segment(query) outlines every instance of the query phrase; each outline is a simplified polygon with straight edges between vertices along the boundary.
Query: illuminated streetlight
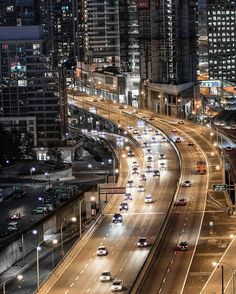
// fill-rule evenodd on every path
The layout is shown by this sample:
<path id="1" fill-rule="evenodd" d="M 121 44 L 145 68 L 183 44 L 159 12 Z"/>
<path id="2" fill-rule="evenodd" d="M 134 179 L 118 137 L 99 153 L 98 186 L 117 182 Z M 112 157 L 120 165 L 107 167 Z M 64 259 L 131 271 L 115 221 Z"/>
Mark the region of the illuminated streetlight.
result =
<path id="1" fill-rule="evenodd" d="M 11 278 L 16 277 L 18 281 L 22 281 L 23 277 L 23 275 L 18 275 L 16 276 L 11 276 L 6 279 L 3 283 L 3 294 L 6 294 L 6 284 Z"/>

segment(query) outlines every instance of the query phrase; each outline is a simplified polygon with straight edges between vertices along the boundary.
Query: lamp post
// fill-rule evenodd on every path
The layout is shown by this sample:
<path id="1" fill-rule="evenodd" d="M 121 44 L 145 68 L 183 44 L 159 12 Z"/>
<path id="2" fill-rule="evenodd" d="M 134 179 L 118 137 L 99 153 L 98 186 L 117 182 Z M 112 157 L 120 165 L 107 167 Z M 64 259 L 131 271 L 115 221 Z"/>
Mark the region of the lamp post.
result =
<path id="1" fill-rule="evenodd" d="M 41 249 L 40 245 L 45 241 L 43 239 L 41 242 L 40 241 L 36 247 L 36 264 L 37 280 L 37 290 L 39 290 L 40 282 L 40 276 L 39 261 L 39 252 Z"/>
<path id="2" fill-rule="evenodd" d="M 81 239 L 82 231 L 82 202 L 84 202 L 84 198 L 80 200 L 79 205 L 79 225 L 80 233 L 80 237 Z"/>
<path id="3" fill-rule="evenodd" d="M 232 279 L 232 294 L 236 293 L 234 291 L 234 277 L 235 271 L 228 263 L 224 262 L 213 262 L 212 264 L 214 267 L 221 268 L 221 293 L 223 294 L 225 293 L 224 288 L 224 266 L 228 266 L 228 267 L 230 270 L 232 274 L 232 276 L 230 280 Z"/>
<path id="4" fill-rule="evenodd" d="M 93 191 L 93 195 L 94 193 L 94 179 L 93 166 L 92 164 L 88 164 L 88 168 L 89 168 L 92 174 L 92 181 Z"/>
<path id="5" fill-rule="evenodd" d="M 96 199 L 93 195 L 90 199 L 91 201 L 91 216 L 97 215 L 96 214 Z"/>
<path id="6" fill-rule="evenodd" d="M 64 223 L 65 223 L 69 220 L 63 219 L 63 222 L 62 220 L 60 228 L 61 242 L 61 249 L 62 257 L 64 257 L 64 245 L 63 241 L 64 243 L 63 238 L 63 227 Z M 70 220 L 72 221 L 70 222 L 76 222 L 77 218 L 76 220 L 76 217 L 72 217 Z"/>
<path id="7" fill-rule="evenodd" d="M 53 247 L 52 248 L 52 267 L 53 269 L 55 265 L 54 262 L 54 246 L 58 244 L 58 240 L 57 239 L 53 239 L 52 242 Z"/>
<path id="8" fill-rule="evenodd" d="M 6 294 L 6 283 L 12 278 L 16 276 L 11 276 L 7 278 L 3 283 L 3 294 Z M 16 277 L 18 281 L 21 281 L 23 278 L 23 276 L 21 275 L 17 275 Z"/>
<path id="9" fill-rule="evenodd" d="M 35 167 L 31 167 L 30 170 L 30 174 L 31 180 L 32 182 L 32 176 L 34 171 L 35 173 L 36 169 Z"/>
<path id="10" fill-rule="evenodd" d="M 45 172 L 45 178 L 48 178 L 48 185 L 50 189 L 50 176 L 48 172 Z"/>

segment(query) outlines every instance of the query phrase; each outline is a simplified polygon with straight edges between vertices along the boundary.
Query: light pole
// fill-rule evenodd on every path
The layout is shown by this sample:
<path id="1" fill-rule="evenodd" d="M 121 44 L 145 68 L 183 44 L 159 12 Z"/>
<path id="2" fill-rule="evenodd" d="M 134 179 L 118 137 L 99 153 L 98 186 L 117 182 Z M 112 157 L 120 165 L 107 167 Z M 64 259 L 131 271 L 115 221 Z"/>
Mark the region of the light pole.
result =
<path id="1" fill-rule="evenodd" d="M 91 201 L 91 215 L 94 216 L 96 215 L 96 199 L 93 195 L 90 199 Z"/>
<path id="2" fill-rule="evenodd" d="M 36 169 L 35 167 L 31 167 L 30 170 L 30 174 L 31 180 L 32 182 L 32 176 L 34 171 L 35 173 Z"/>
<path id="3" fill-rule="evenodd" d="M 45 178 L 48 178 L 48 185 L 50 189 L 50 176 L 48 172 L 45 172 Z"/>
<path id="4" fill-rule="evenodd" d="M 82 231 L 82 202 L 84 202 L 84 198 L 80 200 L 79 205 L 79 225 L 80 233 L 80 237 L 81 239 Z"/>
<path id="5" fill-rule="evenodd" d="M 228 263 L 224 262 L 213 262 L 212 264 L 214 267 L 221 268 L 221 293 L 224 294 L 225 290 L 224 292 L 224 265 L 229 267 L 229 268 L 231 271 L 232 275 L 231 280 L 232 278 L 232 294 L 236 293 L 234 291 L 234 277 L 235 271 Z"/>
<path id="6" fill-rule="evenodd" d="M 39 261 L 39 252 L 41 249 L 40 245 L 45 241 L 43 239 L 41 242 L 40 241 L 36 247 L 36 263 L 37 279 L 37 290 L 39 290 L 40 282 L 40 278 L 39 274 L 40 276 Z"/>
<path id="7" fill-rule="evenodd" d="M 63 219 L 63 222 L 62 220 L 60 228 L 61 242 L 61 247 L 62 257 L 64 257 L 64 250 L 63 235 L 63 227 L 64 223 L 65 223 L 69 220 Z M 72 217 L 70 220 L 72 221 L 70 222 L 75 222 L 77 221 L 76 217 Z"/>
<path id="8" fill-rule="evenodd" d="M 89 168 L 92 174 L 92 181 L 93 191 L 93 195 L 94 193 L 94 179 L 93 166 L 92 164 L 88 164 L 88 168 Z"/>
<path id="9" fill-rule="evenodd" d="M 3 294 L 6 294 L 6 283 L 12 278 L 16 276 L 11 276 L 7 278 L 3 283 Z M 21 275 L 17 275 L 16 277 L 18 281 L 21 281 L 23 278 L 23 276 Z"/>
<path id="10" fill-rule="evenodd" d="M 54 246 L 58 244 L 58 240 L 57 239 L 53 239 L 52 242 L 52 267 L 53 269 L 55 264 L 54 263 Z"/>

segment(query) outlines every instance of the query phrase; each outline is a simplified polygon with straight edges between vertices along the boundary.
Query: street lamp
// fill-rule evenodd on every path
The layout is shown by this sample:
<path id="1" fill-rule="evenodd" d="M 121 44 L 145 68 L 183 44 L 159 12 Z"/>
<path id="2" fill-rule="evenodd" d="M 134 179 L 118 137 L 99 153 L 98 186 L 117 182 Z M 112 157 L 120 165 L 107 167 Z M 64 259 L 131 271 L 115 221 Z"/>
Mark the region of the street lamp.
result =
<path id="1" fill-rule="evenodd" d="M 30 170 L 30 174 L 31 180 L 32 182 L 32 177 L 33 173 L 37 170 L 36 169 L 35 167 L 31 167 Z"/>
<path id="2" fill-rule="evenodd" d="M 61 223 L 60 229 L 61 241 L 61 247 L 62 257 L 64 257 L 64 250 L 63 235 L 63 227 L 64 223 L 65 223 L 69 220 L 64 219 Z M 70 220 L 72 221 L 70 222 L 75 222 L 77 221 L 76 217 L 72 217 Z"/>
<path id="3" fill-rule="evenodd" d="M 232 294 L 236 293 L 234 291 L 234 277 L 235 271 L 228 263 L 224 262 L 212 262 L 213 267 L 221 268 L 221 293 L 224 294 L 224 266 L 229 266 L 227 267 L 231 270 L 232 274 L 232 277 L 231 276 L 230 280 L 232 279 Z"/>
<path id="4" fill-rule="evenodd" d="M 3 283 L 3 294 L 6 294 L 6 283 L 12 278 L 16 276 L 11 276 L 7 278 Z M 21 281 L 23 279 L 23 275 L 17 275 L 16 277 L 18 281 Z"/>
<path id="5" fill-rule="evenodd" d="M 40 272 L 39 265 L 39 251 L 41 251 L 41 247 L 40 246 L 44 241 L 43 239 L 41 242 L 40 241 L 36 247 L 36 263 L 37 279 L 37 290 L 39 289 L 40 281 L 40 276 L 39 278 L 40 273 L 39 270 Z"/>
<path id="6" fill-rule="evenodd" d="M 96 215 L 96 199 L 93 195 L 90 199 L 91 201 L 91 214 L 92 216 Z"/>
<path id="7" fill-rule="evenodd" d="M 52 246 L 53 244 L 52 249 L 52 267 L 53 269 L 55 264 L 54 263 L 54 245 L 55 247 L 58 243 L 58 240 L 57 239 L 53 239 L 52 242 Z"/>
<path id="8" fill-rule="evenodd" d="M 88 168 L 89 168 L 92 174 L 92 180 L 93 192 L 94 194 L 94 179 L 93 166 L 92 164 L 88 164 Z"/>
<path id="9" fill-rule="evenodd" d="M 50 176 L 48 172 L 45 172 L 45 178 L 48 178 L 48 183 L 50 189 Z"/>

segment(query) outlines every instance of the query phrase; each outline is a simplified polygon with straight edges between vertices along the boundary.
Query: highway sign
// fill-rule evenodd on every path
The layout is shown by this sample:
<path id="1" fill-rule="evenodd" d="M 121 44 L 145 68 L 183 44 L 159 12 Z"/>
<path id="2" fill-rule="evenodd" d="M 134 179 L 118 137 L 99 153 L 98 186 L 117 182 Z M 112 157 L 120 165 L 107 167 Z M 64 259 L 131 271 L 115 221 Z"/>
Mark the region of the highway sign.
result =
<path id="1" fill-rule="evenodd" d="M 227 189 L 227 185 L 223 184 L 213 184 L 213 191 L 214 191 L 218 192 L 216 191 L 220 192 L 228 190 Z"/>

